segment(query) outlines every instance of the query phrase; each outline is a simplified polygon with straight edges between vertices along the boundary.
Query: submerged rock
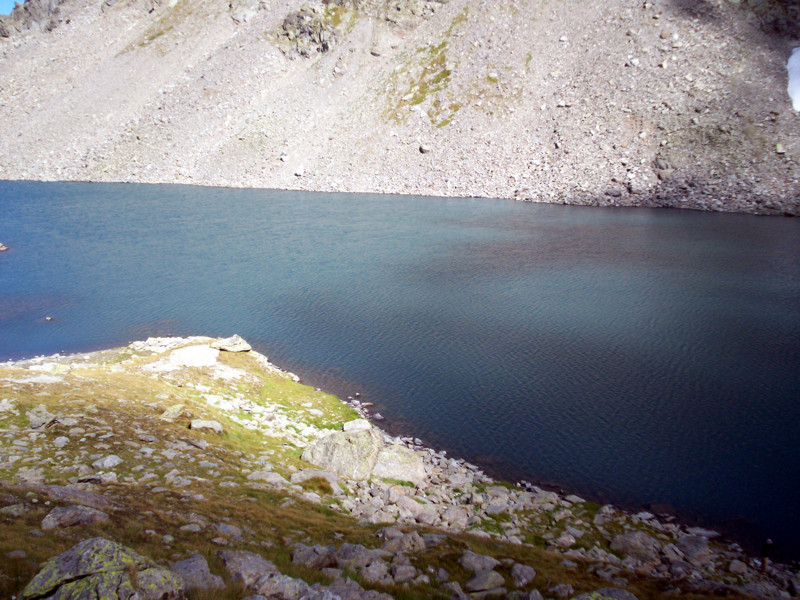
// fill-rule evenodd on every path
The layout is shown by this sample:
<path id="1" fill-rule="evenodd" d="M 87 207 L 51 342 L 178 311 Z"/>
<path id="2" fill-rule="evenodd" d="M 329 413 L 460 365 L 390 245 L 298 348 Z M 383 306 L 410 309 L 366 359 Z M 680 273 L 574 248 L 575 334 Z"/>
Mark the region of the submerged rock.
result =
<path id="1" fill-rule="evenodd" d="M 22 600 L 66 598 L 73 600 L 92 600 L 98 598 L 110 600 L 176 600 L 183 597 L 183 589 L 179 577 L 165 569 L 156 566 L 152 561 L 117 543 L 101 538 L 93 538 L 83 541 L 60 555 L 47 561 L 39 572 L 22 592 Z"/>

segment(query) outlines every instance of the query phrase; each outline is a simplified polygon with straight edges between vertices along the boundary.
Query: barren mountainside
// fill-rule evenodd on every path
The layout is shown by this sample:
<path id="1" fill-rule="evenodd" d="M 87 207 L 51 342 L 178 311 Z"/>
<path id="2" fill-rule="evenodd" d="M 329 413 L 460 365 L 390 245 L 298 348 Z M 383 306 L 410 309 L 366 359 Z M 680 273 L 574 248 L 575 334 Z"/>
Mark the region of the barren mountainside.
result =
<path id="1" fill-rule="evenodd" d="M 787 91 L 786 62 L 800 35 L 800 3 L 763 0 L 514 0 L 491 2 L 484 0 L 260 0 L 29 0 L 0 22 L 0 179 L 122 181 L 457 196 L 485 196 L 586 204 L 666 206 L 799 215 L 800 113 L 794 112 Z"/>

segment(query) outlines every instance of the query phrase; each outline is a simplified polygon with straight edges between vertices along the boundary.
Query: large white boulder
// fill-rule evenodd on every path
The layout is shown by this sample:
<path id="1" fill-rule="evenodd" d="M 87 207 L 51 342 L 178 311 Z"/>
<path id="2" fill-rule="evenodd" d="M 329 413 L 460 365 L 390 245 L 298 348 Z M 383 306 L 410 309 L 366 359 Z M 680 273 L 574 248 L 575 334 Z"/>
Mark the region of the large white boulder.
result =
<path id="1" fill-rule="evenodd" d="M 369 478 L 377 461 L 379 453 L 383 446 L 383 440 L 381 434 L 372 429 L 346 432 L 342 431 L 332 433 L 313 442 L 302 454 L 302 459 L 326 470 L 332 471 L 348 479 L 357 480 L 364 480 Z"/>
<path id="2" fill-rule="evenodd" d="M 401 445 L 387 445 L 379 452 L 376 463 L 372 472 L 373 477 L 384 479 L 398 480 L 412 483 L 416 485 L 425 480 L 427 476 L 423 462 L 413 450 Z"/>

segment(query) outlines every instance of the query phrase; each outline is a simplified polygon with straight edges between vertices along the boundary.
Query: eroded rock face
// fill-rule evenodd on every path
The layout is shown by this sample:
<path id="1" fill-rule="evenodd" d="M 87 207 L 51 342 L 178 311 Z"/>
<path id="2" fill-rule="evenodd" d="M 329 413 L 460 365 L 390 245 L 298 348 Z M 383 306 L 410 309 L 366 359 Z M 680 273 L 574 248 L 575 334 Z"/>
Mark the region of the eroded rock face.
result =
<path id="1" fill-rule="evenodd" d="M 383 440 L 380 434 L 374 430 L 361 430 L 352 432 L 335 432 L 312 443 L 302 454 L 302 459 L 310 463 L 353 480 L 364 480 L 369 478 L 377 461 L 380 452 L 383 446 Z"/>
<path id="2" fill-rule="evenodd" d="M 42 28 L 49 31 L 55 28 L 58 23 L 59 6 L 63 0 L 28 0 L 23 2 L 18 2 L 10 15 L 0 17 L 0 37 L 9 37 L 15 33 L 31 29 L 38 29 Z"/>
<path id="3" fill-rule="evenodd" d="M 327 52 L 335 46 L 337 38 L 336 29 L 324 6 L 314 5 L 312 6 L 305 6 L 290 14 L 284 19 L 279 36 L 282 48 L 287 55 L 291 57 L 300 56 L 309 57 L 314 54 Z"/>
<path id="4" fill-rule="evenodd" d="M 23 600 L 67 598 L 71 600 L 88 600 L 98 598 L 109 600 L 131 600 L 135 597 L 139 600 L 176 600 L 184 596 L 180 579 L 168 570 L 156 566 L 152 561 L 117 543 L 101 538 L 92 538 L 83 541 L 60 555 L 47 561 L 40 571 L 26 587 L 21 596 Z M 131 580 L 132 574 L 137 581 Z"/>

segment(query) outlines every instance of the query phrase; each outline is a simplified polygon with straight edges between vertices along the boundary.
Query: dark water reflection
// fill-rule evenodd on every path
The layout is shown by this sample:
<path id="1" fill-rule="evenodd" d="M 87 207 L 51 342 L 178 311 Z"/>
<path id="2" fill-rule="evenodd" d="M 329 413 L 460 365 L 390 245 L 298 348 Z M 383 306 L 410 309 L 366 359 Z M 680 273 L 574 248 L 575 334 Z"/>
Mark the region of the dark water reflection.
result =
<path id="1" fill-rule="evenodd" d="M 592 497 L 635 506 L 667 504 L 707 525 L 726 528 L 752 543 L 769 534 L 785 556 L 800 556 L 800 295 L 800 220 L 673 211 L 524 205 L 504 201 L 296 193 L 158 186 L 0 183 L 0 240 L 13 248 L 0 257 L 0 357 L 95 349 L 157 334 L 241 334 L 274 361 L 304 376 L 305 380 L 343 395 L 357 390 L 376 403 L 392 424 L 508 477 L 548 482 Z"/>

